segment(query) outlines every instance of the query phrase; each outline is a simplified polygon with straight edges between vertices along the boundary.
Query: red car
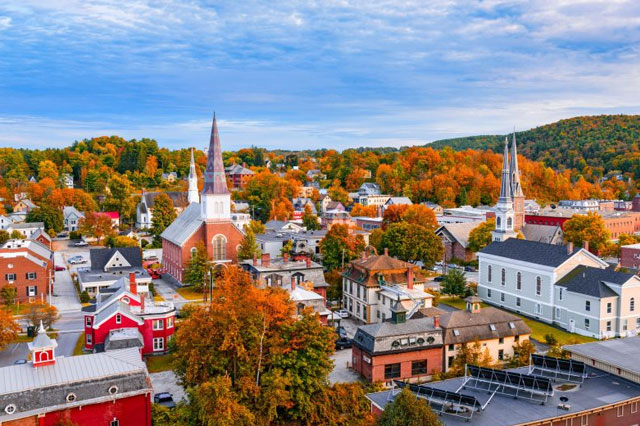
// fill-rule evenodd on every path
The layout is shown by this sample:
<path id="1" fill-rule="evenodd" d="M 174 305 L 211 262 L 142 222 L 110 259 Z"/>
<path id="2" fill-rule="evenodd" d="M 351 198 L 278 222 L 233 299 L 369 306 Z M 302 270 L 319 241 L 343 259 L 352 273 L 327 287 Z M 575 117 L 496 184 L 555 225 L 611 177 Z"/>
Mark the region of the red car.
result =
<path id="1" fill-rule="evenodd" d="M 147 271 L 151 277 L 153 279 L 157 279 L 161 278 L 161 274 L 156 270 L 149 268 L 148 267 Z"/>
<path id="2" fill-rule="evenodd" d="M 66 267 L 58 265 L 59 266 L 55 266 L 55 271 L 65 271 L 66 269 Z"/>

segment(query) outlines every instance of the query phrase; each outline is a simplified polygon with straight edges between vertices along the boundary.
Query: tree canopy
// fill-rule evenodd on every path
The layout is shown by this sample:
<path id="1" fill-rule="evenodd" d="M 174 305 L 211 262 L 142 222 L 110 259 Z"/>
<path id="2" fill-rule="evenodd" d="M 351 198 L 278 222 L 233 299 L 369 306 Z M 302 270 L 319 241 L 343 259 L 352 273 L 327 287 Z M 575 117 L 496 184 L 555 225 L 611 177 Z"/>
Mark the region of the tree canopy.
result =
<path id="1" fill-rule="evenodd" d="M 564 223 L 564 236 L 565 240 L 572 243 L 577 246 L 583 245 L 585 241 L 589 241 L 589 250 L 596 253 L 605 248 L 610 236 L 609 232 L 605 227 L 602 217 L 596 212 L 589 212 L 585 215 L 575 215 Z"/>
<path id="2" fill-rule="evenodd" d="M 347 225 L 338 224 L 332 226 L 320 243 L 320 249 L 323 256 L 322 261 L 324 266 L 330 271 L 342 266 L 344 260 L 345 265 L 350 261 L 357 258 L 365 248 L 365 242 L 361 235 L 351 233 Z"/>

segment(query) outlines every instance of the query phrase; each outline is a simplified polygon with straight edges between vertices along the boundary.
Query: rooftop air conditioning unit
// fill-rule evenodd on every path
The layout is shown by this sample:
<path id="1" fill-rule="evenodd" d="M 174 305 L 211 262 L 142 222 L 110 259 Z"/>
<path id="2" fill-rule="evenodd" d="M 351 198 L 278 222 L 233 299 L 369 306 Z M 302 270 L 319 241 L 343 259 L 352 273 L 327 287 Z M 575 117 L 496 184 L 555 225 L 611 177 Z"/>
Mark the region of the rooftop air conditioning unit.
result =
<path id="1" fill-rule="evenodd" d="M 569 404 L 563 403 L 558 405 L 558 409 L 563 409 L 561 410 L 569 411 L 571 409 L 571 405 Z"/>

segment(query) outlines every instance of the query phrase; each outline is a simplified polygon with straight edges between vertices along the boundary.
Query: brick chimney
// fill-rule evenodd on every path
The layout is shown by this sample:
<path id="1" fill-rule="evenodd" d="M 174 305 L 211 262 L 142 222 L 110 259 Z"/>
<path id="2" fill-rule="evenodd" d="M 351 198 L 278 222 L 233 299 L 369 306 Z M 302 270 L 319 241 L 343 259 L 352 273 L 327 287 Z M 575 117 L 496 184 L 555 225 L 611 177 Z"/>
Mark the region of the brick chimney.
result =
<path id="1" fill-rule="evenodd" d="M 270 254 L 268 253 L 264 253 L 266 254 L 262 254 L 261 258 L 261 262 L 262 266 L 269 267 L 270 265 Z"/>
<path id="2" fill-rule="evenodd" d="M 254 253 L 253 258 L 253 266 L 258 266 L 258 258 L 256 253 Z"/>
<path id="3" fill-rule="evenodd" d="M 574 248 L 574 246 L 572 242 L 569 242 L 567 246 L 567 253 L 570 254 L 573 252 Z"/>
<path id="4" fill-rule="evenodd" d="M 140 305 L 141 313 L 143 313 L 145 312 L 145 294 L 141 293 L 140 295 L 141 307 Z"/>
<path id="5" fill-rule="evenodd" d="M 584 241 L 583 244 L 583 248 L 588 251 L 589 251 L 589 241 Z"/>
<path id="6" fill-rule="evenodd" d="M 283 255 L 283 261 L 286 262 L 284 263 L 289 262 L 289 253 L 286 253 L 286 251 Z"/>
<path id="7" fill-rule="evenodd" d="M 387 256 L 388 256 L 388 249 L 386 246 L 384 249 L 384 255 Z"/>
<path id="8" fill-rule="evenodd" d="M 312 267 L 311 266 L 311 259 L 310 257 L 306 257 L 305 260 L 307 269 L 308 268 Z"/>
<path id="9" fill-rule="evenodd" d="M 439 328 L 440 326 L 439 316 L 437 315 L 433 317 L 434 323 L 434 328 Z"/>
<path id="10" fill-rule="evenodd" d="M 413 289 L 414 279 L 414 274 L 413 269 L 412 267 L 408 267 L 406 275 L 407 275 L 407 288 L 409 289 Z"/>
<path id="11" fill-rule="evenodd" d="M 130 289 L 129 289 L 132 294 L 136 295 L 138 294 L 137 287 L 137 283 L 135 277 L 135 273 L 130 273 L 129 275 Z"/>
<path id="12" fill-rule="evenodd" d="M 291 291 L 294 291 L 296 287 L 296 278 L 293 276 L 291 276 Z"/>

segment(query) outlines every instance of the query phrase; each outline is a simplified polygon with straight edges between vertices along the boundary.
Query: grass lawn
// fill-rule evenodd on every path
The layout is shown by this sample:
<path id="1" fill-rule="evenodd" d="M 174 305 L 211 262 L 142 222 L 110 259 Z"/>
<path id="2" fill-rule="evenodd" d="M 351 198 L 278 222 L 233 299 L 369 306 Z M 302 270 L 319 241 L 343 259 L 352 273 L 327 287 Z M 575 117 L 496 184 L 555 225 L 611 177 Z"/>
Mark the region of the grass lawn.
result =
<path id="1" fill-rule="evenodd" d="M 176 290 L 178 294 L 179 294 L 183 297 L 188 300 L 199 300 L 203 299 L 203 293 L 194 290 L 193 287 L 181 287 Z"/>
<path id="2" fill-rule="evenodd" d="M 586 343 L 596 341 L 597 339 L 565 331 L 545 323 L 520 315 L 513 313 L 523 319 L 527 325 L 531 328 L 532 332 L 531 337 L 536 340 L 543 343 L 545 342 L 544 336 L 547 334 L 553 334 L 556 338 L 560 345 L 574 344 L 581 343 Z M 460 298 L 450 299 L 442 298 L 439 302 L 459 309 L 466 309 L 466 302 Z M 482 303 L 481 307 L 491 306 L 489 305 Z"/>
<path id="3" fill-rule="evenodd" d="M 165 301 L 165 300 L 160 294 L 156 294 L 154 297 L 154 301 L 158 302 Z"/>
<path id="4" fill-rule="evenodd" d="M 26 343 L 34 341 L 34 337 L 28 337 L 27 334 L 19 334 L 17 338 L 12 341 L 11 343 Z M 47 334 L 50 338 L 55 339 L 57 338 L 58 334 L 57 332 L 47 332 Z"/>
<path id="5" fill-rule="evenodd" d="M 165 354 L 167 355 L 153 356 L 147 357 L 146 361 L 148 370 L 150 373 L 154 373 L 159 372 L 171 370 L 172 368 L 173 354 Z"/>
<path id="6" fill-rule="evenodd" d="M 85 334 L 83 331 L 79 337 L 75 345 L 73 353 L 74 356 L 78 355 L 82 355 L 86 353 L 83 350 L 85 339 Z"/>

